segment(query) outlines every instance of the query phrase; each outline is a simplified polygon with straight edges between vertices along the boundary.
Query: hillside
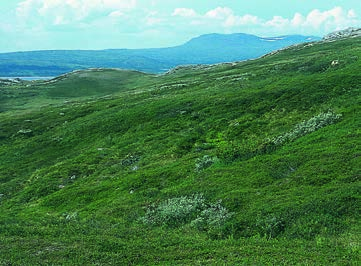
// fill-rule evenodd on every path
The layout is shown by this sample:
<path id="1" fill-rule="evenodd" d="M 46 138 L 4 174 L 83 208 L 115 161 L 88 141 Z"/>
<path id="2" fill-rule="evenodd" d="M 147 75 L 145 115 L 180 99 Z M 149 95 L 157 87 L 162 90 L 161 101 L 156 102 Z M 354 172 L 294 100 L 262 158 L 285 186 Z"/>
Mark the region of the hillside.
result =
<path id="1" fill-rule="evenodd" d="M 360 108 L 361 64 L 361 38 L 346 38 L 342 40 L 297 45 L 254 60 L 227 64 L 180 67 L 161 75 L 111 69 L 96 69 L 72 72 L 49 81 L 0 81 L 0 244 L 1 250 L 0 265 L 356 265 L 360 258 L 360 164 L 361 112 Z"/>
<path id="2" fill-rule="evenodd" d="M 116 49 L 92 51 L 86 50 L 71 50 L 37 51 L 6 53 L 0 53 L 0 77 L 49 76 L 57 76 L 74 70 L 92 68 L 118 68 L 129 69 L 152 73 L 161 73 L 179 65 L 190 64 L 210 64 L 244 60 L 258 57 L 272 51 L 294 44 L 319 40 L 320 38 L 312 36 L 285 36 L 269 38 L 263 38 L 252 35 L 244 34 L 210 34 L 197 37 L 182 45 L 166 48 L 142 49 Z"/>

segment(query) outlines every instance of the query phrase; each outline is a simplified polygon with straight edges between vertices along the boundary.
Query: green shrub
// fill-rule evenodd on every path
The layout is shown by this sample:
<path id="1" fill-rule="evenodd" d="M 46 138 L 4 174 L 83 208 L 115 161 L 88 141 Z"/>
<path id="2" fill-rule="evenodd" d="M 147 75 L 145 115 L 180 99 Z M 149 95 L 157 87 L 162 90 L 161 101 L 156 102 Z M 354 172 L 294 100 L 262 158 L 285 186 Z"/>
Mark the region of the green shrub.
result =
<path id="1" fill-rule="evenodd" d="M 196 194 L 191 196 L 185 196 L 169 199 L 158 204 L 151 204 L 148 208 L 144 217 L 139 220 L 147 225 L 156 226 L 164 225 L 174 227 L 189 223 L 191 227 L 195 228 L 201 231 L 205 231 L 213 235 L 221 235 L 226 223 L 233 215 L 226 208 L 221 205 L 221 199 L 215 203 L 207 203 L 202 194 Z"/>
<path id="2" fill-rule="evenodd" d="M 80 218 L 79 217 L 77 212 L 71 212 L 67 213 L 63 213 L 63 218 L 67 221 L 76 221 Z"/>
<path id="3" fill-rule="evenodd" d="M 306 121 L 304 121 L 295 126 L 295 128 L 291 131 L 276 137 L 271 140 L 271 144 L 277 145 L 281 145 L 284 143 L 292 141 L 307 134 L 311 133 L 319 129 L 334 123 L 339 119 L 340 119 L 342 115 L 340 114 L 336 114 L 331 111 L 326 112 L 328 113 L 321 113 L 318 115 L 313 117 Z"/>
<path id="4" fill-rule="evenodd" d="M 138 162 L 140 160 L 140 156 L 138 155 L 128 154 L 121 162 L 122 165 L 125 166 L 131 166 Z"/>
<path id="5" fill-rule="evenodd" d="M 200 230 L 206 231 L 212 235 L 221 235 L 223 231 L 227 221 L 233 216 L 233 213 L 230 213 L 226 208 L 221 205 L 222 200 L 218 200 L 216 203 L 212 203 L 208 204 L 206 208 L 197 216 L 198 217 L 191 222 L 191 226 Z"/>
<path id="6" fill-rule="evenodd" d="M 326 213 L 319 214 L 311 214 L 306 217 L 299 217 L 298 219 L 294 220 L 292 224 L 289 224 L 285 235 L 292 238 L 299 238 L 311 240 L 318 236 L 332 235 L 336 235 L 343 231 L 345 226 L 341 220 L 334 216 Z"/>
<path id="7" fill-rule="evenodd" d="M 188 222 L 195 218 L 197 214 L 205 207 L 205 200 L 202 194 L 194 194 L 196 195 L 178 197 L 169 199 L 162 202 L 158 205 L 152 203 L 148 208 L 144 217 L 140 218 L 142 222 L 148 225 L 162 225 L 175 226 L 183 224 Z"/>
<path id="8" fill-rule="evenodd" d="M 290 131 L 275 137 L 271 139 L 267 139 L 263 141 L 249 140 L 245 143 L 226 143 L 218 146 L 217 155 L 221 158 L 223 162 L 232 162 L 236 160 L 246 160 L 260 154 L 266 154 L 272 152 L 285 143 L 294 141 L 296 139 L 329 125 L 334 123 L 341 118 L 342 114 L 337 114 L 329 110 L 328 112 L 319 114 L 309 119 L 298 124 Z M 202 170 L 212 165 L 212 158 L 208 156 L 198 159 L 196 166 L 196 171 Z"/>
<path id="9" fill-rule="evenodd" d="M 219 159 L 215 156 L 216 157 L 212 157 L 208 155 L 204 155 L 202 158 L 198 158 L 196 161 L 195 170 L 196 171 L 198 172 L 210 167 L 211 166 L 215 163 L 219 161 Z"/>
<path id="10" fill-rule="evenodd" d="M 271 215 L 266 215 L 268 216 L 262 216 L 257 219 L 256 226 L 258 229 L 258 231 L 262 237 L 265 237 L 269 239 L 274 238 L 281 234 L 284 230 L 285 224 L 283 220 L 275 216 Z"/>

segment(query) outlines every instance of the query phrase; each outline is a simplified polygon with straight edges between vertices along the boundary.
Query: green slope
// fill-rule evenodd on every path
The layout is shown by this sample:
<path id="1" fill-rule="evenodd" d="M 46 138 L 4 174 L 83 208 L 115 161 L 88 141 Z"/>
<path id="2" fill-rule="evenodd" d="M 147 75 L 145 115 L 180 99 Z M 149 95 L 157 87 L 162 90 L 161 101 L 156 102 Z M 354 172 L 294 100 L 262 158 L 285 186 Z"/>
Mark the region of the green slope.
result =
<path id="1" fill-rule="evenodd" d="M 360 258 L 360 134 L 361 38 L 355 38 L 296 46 L 256 60 L 230 64 L 178 68 L 165 75 L 150 75 L 138 72 L 114 70 L 96 70 L 75 72 L 49 82 L 19 83 L 1 86 L 0 141 L 0 264 L 7 265 L 277 265 L 356 265 Z"/>

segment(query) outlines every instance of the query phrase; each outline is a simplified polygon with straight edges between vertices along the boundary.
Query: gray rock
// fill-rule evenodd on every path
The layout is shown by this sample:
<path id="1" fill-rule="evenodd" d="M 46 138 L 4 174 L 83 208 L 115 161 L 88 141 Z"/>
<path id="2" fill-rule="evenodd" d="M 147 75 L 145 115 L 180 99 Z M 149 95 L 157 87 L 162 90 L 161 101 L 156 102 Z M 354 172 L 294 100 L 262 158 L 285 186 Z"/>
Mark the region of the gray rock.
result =
<path id="1" fill-rule="evenodd" d="M 361 28 L 355 28 L 351 27 L 344 30 L 336 31 L 326 35 L 326 36 L 323 37 L 323 41 L 332 41 L 340 39 L 348 38 L 361 37 Z"/>

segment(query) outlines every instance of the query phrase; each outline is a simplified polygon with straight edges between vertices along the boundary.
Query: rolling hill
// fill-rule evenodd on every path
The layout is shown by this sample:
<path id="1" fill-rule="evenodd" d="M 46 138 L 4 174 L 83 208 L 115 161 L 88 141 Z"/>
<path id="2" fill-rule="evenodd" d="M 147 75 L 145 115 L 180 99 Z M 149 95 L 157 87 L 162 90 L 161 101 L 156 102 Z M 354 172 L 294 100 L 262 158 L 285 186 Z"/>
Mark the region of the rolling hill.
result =
<path id="1" fill-rule="evenodd" d="M 361 71 L 361 37 L 293 46 L 255 60 L 214 65 L 190 66 L 179 67 L 160 75 L 117 69 L 90 69 L 68 73 L 49 81 L 0 81 L 0 231 L 1 265 L 303 265 L 356 265 L 360 259 L 360 203 Z"/>
<path id="2" fill-rule="evenodd" d="M 190 64 L 209 64 L 244 60 L 258 57 L 274 50 L 282 48 L 294 44 L 319 40 L 320 38 L 312 36 L 300 36 L 296 35 L 268 38 L 264 38 L 246 34 L 210 34 L 197 37 L 182 45 L 174 47 L 165 48 L 143 49 L 116 49 L 92 51 L 86 50 L 71 50 L 37 51 L 6 53 L 0 53 L 0 77 L 48 76 L 57 76 L 74 70 L 92 68 L 118 68 L 129 69 L 152 73 L 161 73 L 179 65 Z"/>

